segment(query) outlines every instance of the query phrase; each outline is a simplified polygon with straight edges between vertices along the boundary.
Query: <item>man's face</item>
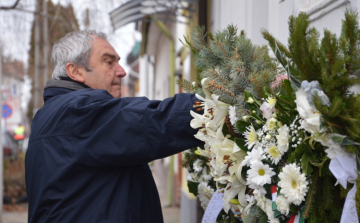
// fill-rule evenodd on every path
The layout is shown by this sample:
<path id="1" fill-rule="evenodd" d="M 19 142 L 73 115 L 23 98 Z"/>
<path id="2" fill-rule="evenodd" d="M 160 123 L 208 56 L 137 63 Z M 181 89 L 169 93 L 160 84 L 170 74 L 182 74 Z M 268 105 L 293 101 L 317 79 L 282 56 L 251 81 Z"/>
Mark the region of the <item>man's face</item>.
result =
<path id="1" fill-rule="evenodd" d="M 121 78 L 127 75 L 122 66 L 119 65 L 120 58 L 112 46 L 105 40 L 101 38 L 97 37 L 93 37 L 93 45 L 89 60 L 89 66 L 92 71 L 85 71 L 85 80 L 84 84 L 85 84 L 94 89 L 102 89 L 106 90 L 115 98 L 121 98 Z"/>

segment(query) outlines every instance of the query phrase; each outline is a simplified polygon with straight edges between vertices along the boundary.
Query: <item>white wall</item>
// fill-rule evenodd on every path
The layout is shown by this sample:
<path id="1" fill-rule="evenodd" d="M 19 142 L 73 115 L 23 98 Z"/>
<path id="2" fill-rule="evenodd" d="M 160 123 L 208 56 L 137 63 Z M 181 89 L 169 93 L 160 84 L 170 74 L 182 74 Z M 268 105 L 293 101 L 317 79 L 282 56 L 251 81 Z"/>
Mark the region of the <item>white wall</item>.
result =
<path id="1" fill-rule="evenodd" d="M 261 29 L 268 29 L 277 38 L 283 43 L 287 45 L 288 33 L 288 19 L 290 15 L 297 15 L 302 11 L 310 14 L 311 26 L 316 27 L 322 35 L 324 27 L 339 35 L 341 31 L 341 19 L 343 19 L 346 8 L 359 8 L 360 0 L 224 0 L 211 0 L 212 7 L 210 17 L 210 31 L 222 30 L 226 28 L 228 24 L 236 24 L 239 30 L 244 30 L 253 43 L 262 45 L 267 43 L 260 34 Z"/>

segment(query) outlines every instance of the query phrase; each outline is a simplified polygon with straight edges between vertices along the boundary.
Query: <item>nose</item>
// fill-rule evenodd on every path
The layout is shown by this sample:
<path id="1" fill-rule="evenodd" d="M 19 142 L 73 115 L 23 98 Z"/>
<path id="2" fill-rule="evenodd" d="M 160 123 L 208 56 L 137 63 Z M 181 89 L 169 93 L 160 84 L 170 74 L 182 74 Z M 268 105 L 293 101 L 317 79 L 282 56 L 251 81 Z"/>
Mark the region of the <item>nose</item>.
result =
<path id="1" fill-rule="evenodd" d="M 118 63 L 115 71 L 115 76 L 120 77 L 121 77 L 121 78 L 126 76 L 126 72 L 123 67 L 119 64 Z"/>

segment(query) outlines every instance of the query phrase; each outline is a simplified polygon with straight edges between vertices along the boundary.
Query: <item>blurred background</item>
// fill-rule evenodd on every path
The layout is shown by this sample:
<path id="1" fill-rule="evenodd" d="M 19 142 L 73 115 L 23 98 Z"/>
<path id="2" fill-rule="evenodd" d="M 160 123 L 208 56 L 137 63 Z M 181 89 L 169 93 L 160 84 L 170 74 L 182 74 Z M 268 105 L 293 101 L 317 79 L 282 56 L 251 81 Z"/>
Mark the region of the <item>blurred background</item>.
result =
<path id="1" fill-rule="evenodd" d="M 3 205 L 0 201 L 0 222 L 27 222 L 27 202 L 24 172 L 24 155 L 26 151 L 28 138 L 31 132 L 30 126 L 33 116 L 43 104 L 42 96 L 44 85 L 51 77 L 53 66 L 50 58 L 53 44 L 70 31 L 93 29 L 106 33 L 110 42 L 121 57 L 120 64 L 125 68 L 127 75 L 122 81 L 123 97 L 145 96 L 150 99 L 161 100 L 183 91 L 175 83 L 177 78 L 183 78 L 189 81 L 196 81 L 196 70 L 193 63 L 193 56 L 188 48 L 184 47 L 180 41 L 189 36 L 192 27 L 200 25 L 210 32 L 224 29 L 230 24 L 237 25 L 238 31 L 243 30 L 254 44 L 266 44 L 260 33 L 260 29 L 267 29 L 283 43 L 287 43 L 288 33 L 288 17 L 303 11 L 310 15 L 311 25 L 321 30 L 325 27 L 338 35 L 345 9 L 350 7 L 359 10 L 360 0 L 202 0 L 31 0 L 0 0 L 0 73 L 2 116 L 1 121 L 1 144 L 3 151 L 3 165 L 0 165 L 0 178 L 3 182 L 0 192 L 3 191 Z M 162 204 L 165 222 L 200 222 L 203 212 L 197 199 L 188 192 L 186 170 L 181 167 L 181 153 L 174 156 L 150 163 L 157 184 Z"/>

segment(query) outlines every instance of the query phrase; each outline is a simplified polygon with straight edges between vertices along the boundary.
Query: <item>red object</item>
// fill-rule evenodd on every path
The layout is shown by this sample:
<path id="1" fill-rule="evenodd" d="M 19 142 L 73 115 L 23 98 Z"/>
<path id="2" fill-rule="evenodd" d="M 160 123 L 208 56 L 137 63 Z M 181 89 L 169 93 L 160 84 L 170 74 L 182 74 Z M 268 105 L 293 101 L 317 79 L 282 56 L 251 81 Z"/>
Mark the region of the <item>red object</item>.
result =
<path id="1" fill-rule="evenodd" d="M 17 140 L 22 140 L 26 137 L 25 136 L 24 134 L 16 134 L 15 136 L 14 134 L 14 139 Z"/>
<path id="2" fill-rule="evenodd" d="M 293 214 L 292 214 L 290 219 L 289 219 L 288 223 L 294 223 L 295 217 L 297 217 Z"/>
<path id="3" fill-rule="evenodd" d="M 271 185 L 271 194 L 278 192 L 277 191 L 277 186 L 273 185 L 272 187 Z"/>

